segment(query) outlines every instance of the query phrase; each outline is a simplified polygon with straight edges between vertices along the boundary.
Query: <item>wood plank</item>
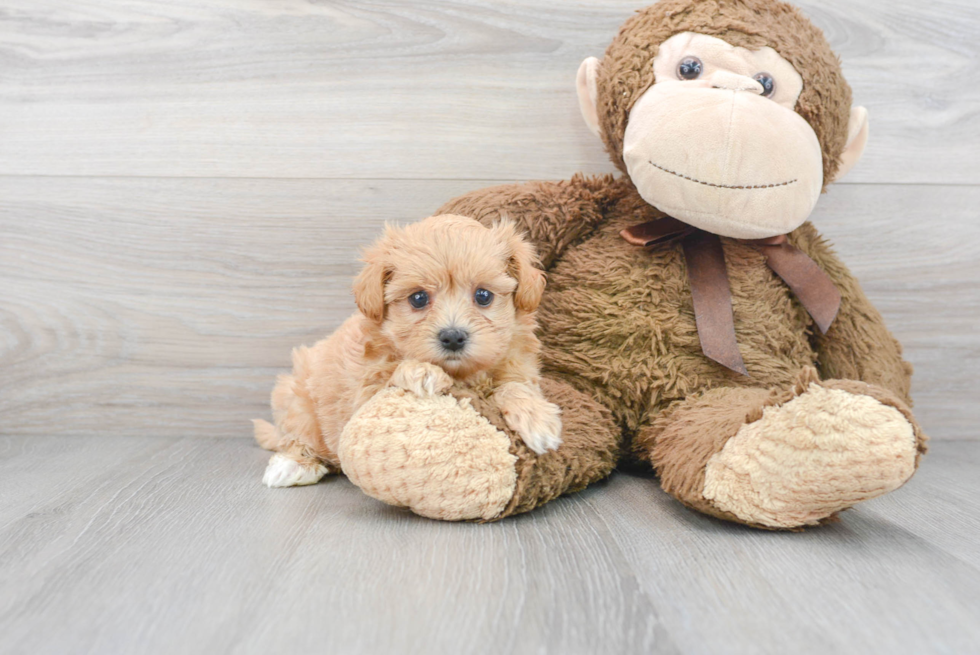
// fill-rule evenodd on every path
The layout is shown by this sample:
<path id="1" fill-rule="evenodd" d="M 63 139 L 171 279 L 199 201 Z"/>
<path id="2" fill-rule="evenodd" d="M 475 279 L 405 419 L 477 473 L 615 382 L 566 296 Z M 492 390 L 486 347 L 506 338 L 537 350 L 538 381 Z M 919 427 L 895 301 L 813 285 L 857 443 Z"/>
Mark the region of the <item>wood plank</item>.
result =
<path id="1" fill-rule="evenodd" d="M 99 462 L 96 472 L 61 461 L 33 484 L 51 494 L 50 502 L 27 513 L 0 506 L 0 511 L 0 641 L 1 650 L 20 653 L 108 652 L 229 652 L 244 653 L 303 652 L 325 647 L 343 653 L 416 652 L 434 653 L 535 651 L 557 647 L 562 652 L 613 650 L 625 653 L 676 653 L 658 624 L 656 610 L 600 534 L 590 531 L 591 511 L 586 505 L 556 505 L 553 512 L 493 526 L 431 522 L 371 500 L 343 478 L 305 489 L 268 490 L 259 481 L 267 454 L 243 440 L 179 440 L 144 460 L 134 459 L 128 442 L 147 439 L 75 439 L 86 446 L 79 463 Z M 36 453 L 0 461 L 0 486 L 6 495 L 28 488 L 5 474 L 38 461 Z M 41 443 L 53 454 L 64 440 L 40 437 Z M 0 439 L 7 449 L 24 449 L 21 441 Z M 62 492 L 62 475 L 76 483 Z"/>
<path id="2" fill-rule="evenodd" d="M 914 365 L 913 392 L 916 413 L 927 431 L 934 437 L 976 439 L 980 406 L 976 403 L 980 362 L 980 247 L 980 228 L 975 220 L 980 202 L 980 188 L 950 188 L 903 185 L 832 189 L 821 199 L 812 221 L 836 246 L 837 251 L 858 277 L 868 295 L 887 319 L 887 324 L 904 346 L 906 358 Z"/>
<path id="3" fill-rule="evenodd" d="M 760 533 L 692 512 L 655 487 L 655 478 L 615 476 L 603 493 L 588 498 L 607 525 L 607 530 L 636 572 L 640 587 L 651 597 L 671 600 L 660 608 L 662 622 L 682 652 L 741 652 L 902 653 L 975 652 L 980 646 L 980 628 L 975 619 L 980 609 L 979 569 L 945 550 L 944 545 L 902 526 L 931 520 L 917 478 L 893 494 L 895 514 L 858 507 L 844 514 L 840 522 L 799 533 Z M 977 502 L 964 505 L 928 494 L 965 538 L 976 542 Z M 945 459 L 937 462 L 932 475 L 947 492 L 956 483 L 946 477 Z M 976 454 L 977 442 L 936 444 L 937 452 L 948 448 Z M 923 514 L 912 513 L 912 508 L 925 509 Z M 700 625 L 696 634 L 689 628 Z"/>
<path id="4" fill-rule="evenodd" d="M 582 124 L 574 94 L 574 75 L 585 56 L 601 55 L 618 28 L 642 1 L 534 0 L 504 3 L 476 0 L 411 2 L 277 2 L 105 0 L 94 2 L 7 0 L 0 18 L 0 175 L 59 175 L 527 179 L 567 177 L 577 171 L 612 171 L 603 149 Z M 980 115 L 975 110 L 980 101 L 980 9 L 974 0 L 876 0 L 856 5 L 848 0 L 806 0 L 800 5 L 826 33 L 841 55 L 857 101 L 870 109 L 873 135 L 865 161 L 850 175 L 849 182 L 980 183 Z"/>
<path id="5" fill-rule="evenodd" d="M 980 449 L 968 442 L 949 443 L 932 441 L 932 446 L 911 484 L 912 493 L 897 493 L 873 500 L 862 507 L 862 511 L 872 514 L 882 521 L 889 521 L 980 570 L 980 503 L 980 480 L 976 474 L 980 465 Z"/>
<path id="6" fill-rule="evenodd" d="M 357 269 L 357 250 L 374 238 L 385 220 L 408 222 L 423 217 L 452 196 L 488 183 L 476 181 L 354 181 L 0 178 L 0 434 L 199 436 L 243 436 L 250 431 L 249 418 L 267 415 L 267 398 L 275 375 L 288 366 L 291 347 L 321 338 L 355 309 L 348 287 Z M 980 410 L 976 402 L 976 371 L 980 366 L 980 225 L 974 220 L 980 189 L 967 187 L 848 185 L 833 190 L 823 199 L 814 220 L 838 246 L 888 320 L 916 367 L 915 392 L 918 414 L 928 432 L 936 437 L 976 439 Z"/>
<path id="7" fill-rule="evenodd" d="M 570 652 L 662 653 L 743 652 L 772 653 L 876 653 L 975 652 L 980 646 L 980 572 L 975 561 L 948 553 L 949 538 L 913 527 L 932 524 L 941 516 L 968 541 L 978 542 L 976 494 L 962 504 L 953 489 L 964 479 L 948 467 L 960 459 L 978 462 L 980 443 L 937 443 L 927 492 L 918 477 L 891 496 L 896 503 L 848 511 L 839 523 L 799 533 L 764 533 L 695 514 L 663 494 L 652 477 L 616 473 L 610 481 L 527 514 L 494 524 L 453 524 L 426 520 L 370 499 L 341 477 L 307 488 L 268 490 L 258 482 L 267 454 L 244 440 L 199 439 L 0 437 L 0 650 L 11 653 L 118 652 L 303 652 L 324 647 L 342 653 L 405 652 L 448 653 Z"/>

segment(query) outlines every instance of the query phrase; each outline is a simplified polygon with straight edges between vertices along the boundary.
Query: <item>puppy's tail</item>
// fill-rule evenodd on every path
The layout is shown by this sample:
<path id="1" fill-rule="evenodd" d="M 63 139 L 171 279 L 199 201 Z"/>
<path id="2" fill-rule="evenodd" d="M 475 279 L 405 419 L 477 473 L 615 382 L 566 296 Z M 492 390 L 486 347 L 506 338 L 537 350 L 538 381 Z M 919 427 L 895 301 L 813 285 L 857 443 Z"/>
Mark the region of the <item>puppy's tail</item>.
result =
<path id="1" fill-rule="evenodd" d="M 258 419 L 253 419 L 254 431 L 255 438 L 258 444 L 263 448 L 272 451 L 278 450 L 280 439 L 279 434 L 275 426 L 264 420 Z"/>

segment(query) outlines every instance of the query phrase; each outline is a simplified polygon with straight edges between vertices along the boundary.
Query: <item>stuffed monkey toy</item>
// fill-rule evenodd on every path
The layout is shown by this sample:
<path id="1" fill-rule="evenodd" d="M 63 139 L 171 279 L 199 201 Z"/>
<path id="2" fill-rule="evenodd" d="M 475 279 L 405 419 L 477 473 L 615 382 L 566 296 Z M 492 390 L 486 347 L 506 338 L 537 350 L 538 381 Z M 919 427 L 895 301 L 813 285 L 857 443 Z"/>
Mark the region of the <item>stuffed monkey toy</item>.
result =
<path id="1" fill-rule="evenodd" d="M 851 91 L 824 36 L 795 8 L 777 0 L 662 0 L 626 21 L 601 60 L 588 58 L 578 71 L 577 86 L 582 113 L 622 175 L 500 186 L 473 192 L 449 202 L 438 212 L 469 215 L 488 225 L 505 216 L 518 223 L 538 249 L 549 282 L 539 311 L 544 393 L 563 410 L 562 446 L 538 456 L 507 430 L 497 411 L 479 388 L 454 388 L 449 394 L 424 398 L 390 388 L 370 400 L 347 426 L 337 454 L 345 474 L 371 496 L 433 518 L 493 520 L 528 510 L 607 476 L 622 461 L 654 467 L 663 489 L 690 508 L 719 518 L 768 529 L 793 529 L 822 522 L 856 503 L 893 491 L 914 475 L 926 440 L 910 410 L 910 364 L 857 282 L 808 219 L 822 191 L 857 163 L 868 137 L 867 111 L 851 105 Z"/>

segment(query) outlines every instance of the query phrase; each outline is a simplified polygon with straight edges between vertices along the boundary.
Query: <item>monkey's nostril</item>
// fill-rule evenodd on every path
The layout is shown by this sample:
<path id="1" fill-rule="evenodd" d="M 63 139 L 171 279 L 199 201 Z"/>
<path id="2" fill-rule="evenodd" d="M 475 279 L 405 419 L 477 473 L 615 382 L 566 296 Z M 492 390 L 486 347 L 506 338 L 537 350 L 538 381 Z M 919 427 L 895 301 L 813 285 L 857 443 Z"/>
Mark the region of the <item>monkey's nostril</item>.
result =
<path id="1" fill-rule="evenodd" d="M 466 331 L 456 328 L 446 328 L 441 330 L 438 335 L 439 341 L 444 349 L 454 352 L 461 350 L 465 345 L 469 335 Z"/>
<path id="2" fill-rule="evenodd" d="M 749 77 L 727 71 L 719 70 L 711 75 L 710 80 L 712 87 L 716 89 L 735 91 L 748 91 L 762 95 L 765 90 L 763 85 L 758 81 Z"/>

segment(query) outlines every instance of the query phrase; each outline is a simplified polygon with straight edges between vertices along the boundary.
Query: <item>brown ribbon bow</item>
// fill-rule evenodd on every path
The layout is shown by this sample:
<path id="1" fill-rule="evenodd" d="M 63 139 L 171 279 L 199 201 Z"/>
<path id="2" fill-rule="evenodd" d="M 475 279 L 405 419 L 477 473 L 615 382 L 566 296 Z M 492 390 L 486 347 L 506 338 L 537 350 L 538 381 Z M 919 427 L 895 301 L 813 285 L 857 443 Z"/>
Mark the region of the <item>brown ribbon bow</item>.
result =
<path id="1" fill-rule="evenodd" d="M 671 217 L 666 217 L 626 228 L 619 233 L 629 243 L 648 248 L 680 240 L 684 252 L 692 295 L 697 329 L 703 353 L 710 359 L 738 373 L 748 375 L 737 342 L 733 317 L 731 293 L 721 241 L 717 235 L 700 230 Z M 825 334 L 835 319 L 841 303 L 840 293 L 830 278 L 811 258 L 788 242 L 785 234 L 773 238 L 743 241 L 761 252 L 766 258 L 767 265 L 787 284 L 810 315 L 821 332 Z"/>

